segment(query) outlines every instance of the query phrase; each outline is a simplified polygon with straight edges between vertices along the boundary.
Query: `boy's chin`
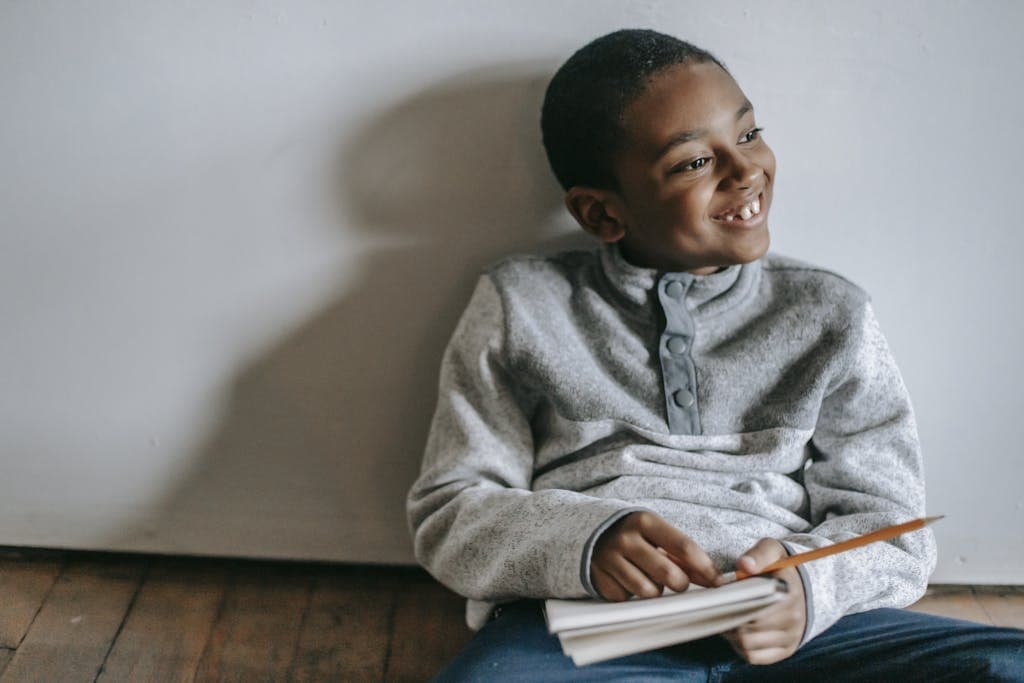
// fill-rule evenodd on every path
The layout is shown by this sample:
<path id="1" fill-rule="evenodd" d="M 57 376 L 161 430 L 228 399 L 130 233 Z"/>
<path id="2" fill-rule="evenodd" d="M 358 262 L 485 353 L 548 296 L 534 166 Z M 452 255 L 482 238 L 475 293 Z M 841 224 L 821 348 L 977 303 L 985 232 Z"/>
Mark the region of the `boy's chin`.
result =
<path id="1" fill-rule="evenodd" d="M 731 235 L 719 243 L 717 253 L 708 260 L 708 265 L 717 265 L 720 269 L 736 265 L 742 265 L 754 262 L 766 254 L 770 245 L 770 235 L 766 224 L 755 231 Z"/>
<path id="2" fill-rule="evenodd" d="M 770 236 L 766 228 L 763 233 L 763 237 L 755 242 L 737 250 L 734 264 L 740 265 L 753 262 L 764 256 L 767 252 L 770 246 Z"/>
<path id="3" fill-rule="evenodd" d="M 744 245 L 738 245 L 722 258 L 717 261 L 718 269 L 722 269 L 736 265 L 744 265 L 758 260 L 766 254 L 770 245 L 770 241 L 766 231 L 764 239 L 752 244 Z"/>
<path id="4" fill-rule="evenodd" d="M 653 252 L 637 253 L 624 243 L 619 243 L 621 254 L 625 260 L 635 266 L 655 269 L 667 272 L 688 272 L 692 274 L 703 275 L 720 271 L 735 265 L 744 265 L 756 261 L 767 253 L 770 243 L 769 236 L 766 229 L 758 239 L 729 244 L 719 245 L 725 249 L 719 249 L 715 254 L 705 254 L 703 258 L 694 258 L 694 254 L 680 254 L 669 249 Z"/>

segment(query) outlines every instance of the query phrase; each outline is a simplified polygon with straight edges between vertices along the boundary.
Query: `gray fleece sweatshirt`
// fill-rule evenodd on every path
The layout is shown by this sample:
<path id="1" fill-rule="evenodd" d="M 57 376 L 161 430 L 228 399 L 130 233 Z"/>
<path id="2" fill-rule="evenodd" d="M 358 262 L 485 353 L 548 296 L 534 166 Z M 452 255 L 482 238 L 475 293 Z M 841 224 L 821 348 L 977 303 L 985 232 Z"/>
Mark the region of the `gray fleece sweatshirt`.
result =
<path id="1" fill-rule="evenodd" d="M 592 549 L 601 532 L 626 513 L 643 508 L 661 515 L 702 546 L 723 572 L 761 537 L 779 538 L 793 554 L 924 515 L 923 471 L 916 427 L 907 392 L 863 290 L 831 272 L 774 254 L 706 276 L 661 272 L 629 265 L 613 244 L 590 251 L 573 251 L 550 257 L 514 257 L 494 265 L 481 278 L 443 357 L 439 396 L 420 475 L 406 501 L 417 559 L 442 583 L 468 598 L 467 623 L 478 629 L 496 603 L 520 598 L 597 597 L 588 575 Z M 805 642 L 848 613 L 910 604 L 922 595 L 935 562 L 934 538 L 928 529 L 806 564 L 801 569 L 809 608 Z"/>

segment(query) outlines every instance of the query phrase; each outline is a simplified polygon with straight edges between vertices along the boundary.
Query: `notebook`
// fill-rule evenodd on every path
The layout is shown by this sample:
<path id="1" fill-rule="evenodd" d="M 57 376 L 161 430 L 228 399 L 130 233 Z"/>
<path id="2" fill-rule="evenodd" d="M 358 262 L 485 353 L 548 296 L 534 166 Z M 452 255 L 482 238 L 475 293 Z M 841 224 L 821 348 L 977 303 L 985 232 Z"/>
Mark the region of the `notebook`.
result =
<path id="1" fill-rule="evenodd" d="M 732 629 L 754 618 L 769 606 L 783 599 L 787 589 L 785 582 L 769 577 L 755 577 L 716 588 L 705 589 L 694 585 L 681 594 L 667 591 L 661 597 L 644 599 L 637 598 L 617 603 L 595 600 L 546 600 L 545 613 L 549 631 L 558 636 L 564 652 L 579 666 L 702 638 Z"/>

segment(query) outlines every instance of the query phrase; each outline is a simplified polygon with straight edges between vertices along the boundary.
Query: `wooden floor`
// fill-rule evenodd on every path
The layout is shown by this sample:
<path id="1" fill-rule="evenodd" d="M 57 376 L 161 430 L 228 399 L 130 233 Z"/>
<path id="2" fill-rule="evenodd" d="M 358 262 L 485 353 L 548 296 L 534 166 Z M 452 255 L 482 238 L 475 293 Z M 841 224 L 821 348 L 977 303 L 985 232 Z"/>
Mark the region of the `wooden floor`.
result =
<path id="1" fill-rule="evenodd" d="M 463 621 L 463 601 L 418 569 L 23 550 L 0 547 L 0 682 L 158 681 L 428 681 L 470 638 Z M 913 609 L 994 624 L 1024 627 L 1024 588 L 935 588 Z"/>
<path id="2" fill-rule="evenodd" d="M 464 602 L 418 569 L 275 562 L 235 561 L 0 549 L 0 682 L 30 681 L 72 683 L 81 681 L 427 681 L 471 636 L 463 621 Z"/>

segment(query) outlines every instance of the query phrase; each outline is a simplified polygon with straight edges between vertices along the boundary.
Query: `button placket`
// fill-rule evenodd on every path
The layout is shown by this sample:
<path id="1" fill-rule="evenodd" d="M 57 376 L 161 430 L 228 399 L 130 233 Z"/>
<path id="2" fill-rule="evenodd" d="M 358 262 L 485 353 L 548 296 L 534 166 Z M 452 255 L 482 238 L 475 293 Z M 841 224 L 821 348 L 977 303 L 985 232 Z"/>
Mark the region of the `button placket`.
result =
<path id="1" fill-rule="evenodd" d="M 672 434 L 699 433 L 700 429 L 695 370 L 691 354 L 695 327 L 692 317 L 685 303 L 685 299 L 694 278 L 687 274 L 673 273 L 664 275 L 658 284 L 658 295 L 665 316 L 666 324 L 660 340 L 660 352 L 667 421 Z"/>
<path id="2" fill-rule="evenodd" d="M 666 345 L 670 353 L 677 355 L 685 353 L 688 348 L 685 337 L 680 336 L 671 336 L 668 340 Z"/>

